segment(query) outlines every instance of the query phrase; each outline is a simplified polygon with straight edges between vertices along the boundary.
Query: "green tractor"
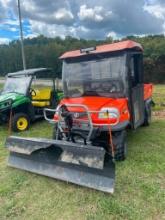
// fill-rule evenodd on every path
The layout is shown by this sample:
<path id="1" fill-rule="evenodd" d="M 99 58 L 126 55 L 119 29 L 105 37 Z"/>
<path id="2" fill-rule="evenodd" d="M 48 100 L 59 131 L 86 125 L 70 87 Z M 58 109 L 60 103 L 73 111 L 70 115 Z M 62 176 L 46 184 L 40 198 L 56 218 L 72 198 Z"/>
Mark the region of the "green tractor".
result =
<path id="1" fill-rule="evenodd" d="M 38 68 L 36 69 L 29 69 L 7 74 L 6 82 L 3 89 L 0 94 L 0 124 L 10 122 L 13 131 L 23 131 L 29 128 L 31 122 L 35 121 L 35 120 L 40 118 L 44 118 L 44 114 L 43 111 L 45 107 L 49 107 L 54 109 L 63 95 L 62 91 L 56 89 L 54 75 L 51 69 L 45 68 Z"/>

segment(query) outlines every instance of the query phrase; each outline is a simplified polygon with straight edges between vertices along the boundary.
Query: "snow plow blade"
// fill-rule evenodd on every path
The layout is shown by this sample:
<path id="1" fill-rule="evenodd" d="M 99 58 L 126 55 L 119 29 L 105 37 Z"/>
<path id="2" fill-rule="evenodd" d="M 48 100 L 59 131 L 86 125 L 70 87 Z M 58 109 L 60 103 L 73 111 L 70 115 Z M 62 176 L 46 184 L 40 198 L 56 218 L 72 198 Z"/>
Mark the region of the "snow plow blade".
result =
<path id="1" fill-rule="evenodd" d="M 8 165 L 12 167 L 17 168 L 35 173 L 64 181 L 70 182 L 78 185 L 87 187 L 101 191 L 111 193 L 115 192 L 114 191 L 115 169 L 115 165 L 110 158 L 106 154 L 104 148 L 87 145 L 80 144 L 64 141 L 48 139 L 38 138 L 24 138 L 12 136 L 6 139 L 6 143 L 5 145 L 9 151 Z"/>

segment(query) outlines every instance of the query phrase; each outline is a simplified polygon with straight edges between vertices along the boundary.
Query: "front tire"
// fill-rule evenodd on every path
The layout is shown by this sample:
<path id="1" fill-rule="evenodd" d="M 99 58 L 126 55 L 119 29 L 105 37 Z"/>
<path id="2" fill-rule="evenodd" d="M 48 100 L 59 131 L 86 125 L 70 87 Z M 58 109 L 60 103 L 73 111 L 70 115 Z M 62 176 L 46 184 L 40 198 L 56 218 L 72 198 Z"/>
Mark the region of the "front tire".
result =
<path id="1" fill-rule="evenodd" d="M 124 161 L 126 159 L 127 155 L 127 143 L 125 142 L 119 145 L 117 145 L 117 148 L 115 150 L 115 160 L 118 161 Z"/>
<path id="2" fill-rule="evenodd" d="M 125 131 L 117 132 L 113 138 L 113 140 L 115 151 L 115 158 L 113 158 L 117 161 L 124 161 L 126 159 L 127 155 L 127 148 L 126 135 L 126 131 L 124 130 Z"/>
<path id="3" fill-rule="evenodd" d="M 30 120 L 27 114 L 21 113 L 18 113 L 14 114 L 12 121 L 12 130 L 16 132 L 19 132 L 24 131 L 28 129 L 30 124 Z"/>

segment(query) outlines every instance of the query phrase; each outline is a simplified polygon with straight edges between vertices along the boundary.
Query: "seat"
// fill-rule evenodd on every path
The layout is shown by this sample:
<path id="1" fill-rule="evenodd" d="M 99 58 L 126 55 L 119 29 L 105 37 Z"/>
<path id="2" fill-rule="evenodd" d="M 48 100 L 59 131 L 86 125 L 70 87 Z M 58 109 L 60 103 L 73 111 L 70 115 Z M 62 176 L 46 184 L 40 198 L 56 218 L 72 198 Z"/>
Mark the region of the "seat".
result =
<path id="1" fill-rule="evenodd" d="M 36 95 L 34 96 L 32 96 L 32 105 L 35 107 L 45 107 L 50 106 L 51 94 L 52 90 L 49 88 L 46 88 L 42 89 L 38 89 L 36 90 L 35 88 Z"/>

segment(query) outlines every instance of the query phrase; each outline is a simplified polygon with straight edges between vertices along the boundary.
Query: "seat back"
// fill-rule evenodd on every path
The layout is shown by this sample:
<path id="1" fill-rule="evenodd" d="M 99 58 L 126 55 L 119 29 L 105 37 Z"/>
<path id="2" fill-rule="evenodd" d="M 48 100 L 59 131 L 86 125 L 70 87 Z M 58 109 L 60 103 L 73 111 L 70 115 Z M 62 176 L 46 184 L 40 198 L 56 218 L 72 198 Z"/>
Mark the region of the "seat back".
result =
<path id="1" fill-rule="evenodd" d="M 32 105 L 36 107 L 45 107 L 50 106 L 51 96 L 51 92 L 53 91 L 49 88 L 43 88 L 41 89 L 35 89 L 36 95 L 34 96 L 32 96 Z"/>

